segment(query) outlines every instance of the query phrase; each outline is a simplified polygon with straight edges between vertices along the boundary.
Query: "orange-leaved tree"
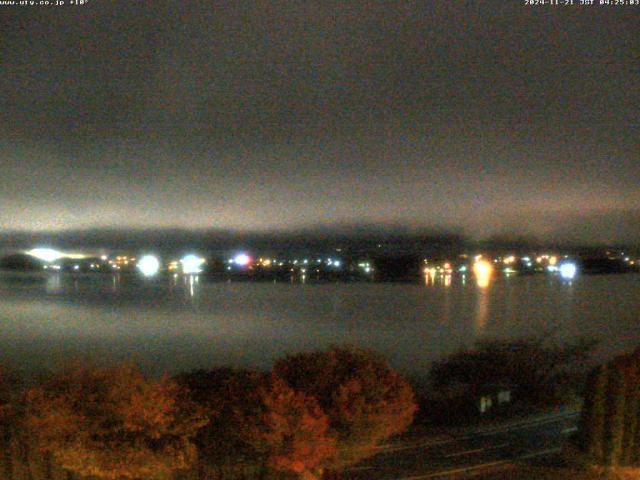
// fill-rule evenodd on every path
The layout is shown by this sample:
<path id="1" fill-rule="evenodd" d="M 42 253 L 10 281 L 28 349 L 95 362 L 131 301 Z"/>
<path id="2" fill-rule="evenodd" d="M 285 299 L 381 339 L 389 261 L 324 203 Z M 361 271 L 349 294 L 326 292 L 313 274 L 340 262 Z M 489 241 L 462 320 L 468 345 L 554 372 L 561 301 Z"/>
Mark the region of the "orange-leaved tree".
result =
<path id="1" fill-rule="evenodd" d="M 398 373 L 391 369 L 384 359 L 371 351 L 361 349 L 333 347 L 327 351 L 318 351 L 287 356 L 274 365 L 274 374 L 281 378 L 294 390 L 315 398 L 329 418 L 329 432 L 336 440 L 337 453 L 322 464 L 326 468 L 338 470 L 355 463 L 373 454 L 377 445 L 388 438 L 406 430 L 412 422 L 417 406 L 412 388 Z"/>
<path id="2" fill-rule="evenodd" d="M 106 479 L 141 479 L 166 477 L 174 471 L 188 467 L 198 456 L 192 439 L 207 420 L 197 407 L 190 403 L 181 387 L 174 381 L 164 378 L 157 380 L 149 380 L 133 365 L 122 365 L 114 368 L 76 368 L 68 372 L 54 375 L 42 384 L 28 390 L 26 394 L 25 431 L 38 447 L 51 454 L 55 461 L 68 470 L 80 475 Z"/>
<path id="3" fill-rule="evenodd" d="M 299 477 L 313 478 L 319 476 L 322 463 L 335 453 L 334 440 L 328 433 L 329 425 L 328 419 L 315 399 L 291 389 L 282 379 L 259 372 L 223 368 L 209 371 L 196 371 L 178 376 L 178 381 L 189 388 L 191 398 L 209 413 L 211 422 L 197 434 L 196 443 L 208 468 L 235 471 L 242 476 L 247 470 L 262 471 L 266 468 L 273 471 Z"/>
<path id="4" fill-rule="evenodd" d="M 239 431 L 246 442 L 265 457 L 267 466 L 274 471 L 287 473 L 303 479 L 313 479 L 322 477 L 322 465 L 336 454 L 335 439 L 329 435 L 329 421 L 316 399 L 301 392 L 297 392 L 290 388 L 285 381 L 272 374 L 264 378 L 252 396 L 253 404 L 251 409 L 237 409 L 236 416 Z"/>

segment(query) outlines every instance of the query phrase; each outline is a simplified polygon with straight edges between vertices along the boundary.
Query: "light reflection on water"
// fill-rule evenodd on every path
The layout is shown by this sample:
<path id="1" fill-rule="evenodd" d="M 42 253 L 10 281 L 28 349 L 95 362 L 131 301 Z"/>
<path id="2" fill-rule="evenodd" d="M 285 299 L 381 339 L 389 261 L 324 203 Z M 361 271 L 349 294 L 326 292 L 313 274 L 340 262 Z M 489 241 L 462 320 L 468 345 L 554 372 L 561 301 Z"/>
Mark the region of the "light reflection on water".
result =
<path id="1" fill-rule="evenodd" d="M 55 294 L 62 293 L 62 274 L 52 274 L 47 278 L 46 283 L 46 292 L 49 294 Z"/>
<path id="2" fill-rule="evenodd" d="M 640 275 L 581 276 L 570 283 L 546 276 L 495 278 L 486 286 L 479 288 L 473 276 L 438 275 L 419 284 L 329 284 L 210 282 L 203 276 L 171 276 L 145 280 L 125 275 L 18 275 L 0 274 L 0 360 L 9 360 L 25 369 L 40 368 L 79 354 L 106 361 L 134 358 L 151 370 L 171 372 L 223 364 L 265 367 L 284 353 L 346 342 L 380 351 L 399 369 L 415 376 L 425 374 L 431 361 L 481 337 L 505 337 L 555 330 L 564 338 L 585 334 L 603 337 L 604 353 L 617 352 L 640 343 Z"/>
<path id="3" fill-rule="evenodd" d="M 482 336 L 485 332 L 487 325 L 489 313 L 489 295 L 486 287 L 479 287 L 476 297 L 477 297 L 475 320 L 474 324 L 476 336 Z"/>

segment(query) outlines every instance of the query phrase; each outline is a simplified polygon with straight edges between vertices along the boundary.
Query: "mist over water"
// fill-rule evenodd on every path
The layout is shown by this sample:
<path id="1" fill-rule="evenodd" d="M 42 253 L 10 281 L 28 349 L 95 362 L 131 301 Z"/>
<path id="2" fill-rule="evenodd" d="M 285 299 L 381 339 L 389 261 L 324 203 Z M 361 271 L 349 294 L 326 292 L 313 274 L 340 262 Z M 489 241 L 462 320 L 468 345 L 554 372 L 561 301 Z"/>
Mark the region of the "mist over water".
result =
<path id="1" fill-rule="evenodd" d="M 424 377 L 432 361 L 480 338 L 510 337 L 554 331 L 560 340 L 586 335 L 602 339 L 598 355 L 605 357 L 640 344 L 640 275 L 579 276 L 571 283 L 549 276 L 528 276 L 494 279 L 487 288 L 480 288 L 471 277 L 416 284 L 343 283 L 335 284 L 293 284 L 289 283 L 211 282 L 204 277 L 161 277 L 151 280 L 125 275 L 0 274 L 0 360 L 26 372 L 52 368 L 78 358 L 103 363 L 133 359 L 151 373 L 174 372 L 225 365 L 244 367 L 269 368 L 274 360 L 286 353 L 344 343 L 373 349 L 385 355 L 398 370 L 412 377 Z"/>

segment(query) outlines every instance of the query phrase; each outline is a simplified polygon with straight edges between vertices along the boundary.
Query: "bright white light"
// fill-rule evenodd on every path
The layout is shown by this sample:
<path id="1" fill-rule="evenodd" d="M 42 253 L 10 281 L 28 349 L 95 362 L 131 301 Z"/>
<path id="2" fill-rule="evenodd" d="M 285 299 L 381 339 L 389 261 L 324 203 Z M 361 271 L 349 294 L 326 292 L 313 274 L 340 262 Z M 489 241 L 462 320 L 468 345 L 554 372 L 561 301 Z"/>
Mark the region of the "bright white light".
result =
<path id="1" fill-rule="evenodd" d="M 29 255 L 44 261 L 47 262 L 53 262 L 61 258 L 80 259 L 86 258 L 86 255 L 78 253 L 66 253 L 52 249 L 48 248 L 36 248 L 25 252 Z"/>
<path id="2" fill-rule="evenodd" d="M 339 260 L 334 260 L 333 262 L 333 266 L 336 267 L 340 267 L 341 265 L 341 261 Z"/>
<path id="3" fill-rule="evenodd" d="M 49 248 L 36 248 L 25 252 L 29 255 L 44 261 L 47 262 L 52 262 L 61 258 L 65 256 L 63 253 Z"/>
<path id="4" fill-rule="evenodd" d="M 237 255 L 234 258 L 234 262 L 235 264 L 240 266 L 244 266 L 248 265 L 251 261 L 251 258 L 246 254 L 242 253 Z"/>
<path id="5" fill-rule="evenodd" d="M 202 272 L 202 266 L 205 262 L 205 259 L 192 254 L 189 254 L 182 258 L 180 262 L 182 266 L 182 272 L 185 274 L 197 274 Z"/>
<path id="6" fill-rule="evenodd" d="M 568 280 L 572 279 L 576 276 L 577 270 L 577 266 L 573 263 L 564 263 L 560 265 L 559 269 L 561 277 Z"/>
<path id="7" fill-rule="evenodd" d="M 153 276 L 157 274 L 160 267 L 160 263 L 157 257 L 150 255 L 145 255 L 137 262 L 137 267 L 141 272 L 145 276 Z"/>

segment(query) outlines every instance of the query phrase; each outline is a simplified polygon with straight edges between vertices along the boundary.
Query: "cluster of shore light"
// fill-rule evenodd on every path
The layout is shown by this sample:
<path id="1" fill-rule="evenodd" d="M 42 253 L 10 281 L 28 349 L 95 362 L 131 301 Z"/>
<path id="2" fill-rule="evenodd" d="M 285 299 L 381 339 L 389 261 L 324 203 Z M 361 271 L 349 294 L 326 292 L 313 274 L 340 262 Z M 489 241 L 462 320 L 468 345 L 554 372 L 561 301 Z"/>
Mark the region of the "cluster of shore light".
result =
<path id="1" fill-rule="evenodd" d="M 504 273 L 510 273 L 511 267 L 518 259 L 513 255 L 491 261 L 482 255 L 477 255 L 471 267 L 479 286 L 488 286 L 495 269 L 494 263 L 504 263 Z M 536 258 L 536 263 L 547 265 L 546 269 L 550 272 L 557 273 L 564 279 L 571 280 L 576 276 L 578 269 L 576 264 L 565 259 L 561 263 L 556 255 L 544 255 Z M 179 270 L 185 275 L 196 275 L 202 272 L 207 259 L 194 254 L 187 254 L 179 260 L 169 263 L 169 271 L 175 271 Z M 78 253 L 66 253 L 49 248 L 36 248 L 25 252 L 28 254 L 49 264 L 62 259 L 85 259 L 86 255 Z M 156 255 L 148 254 L 139 258 L 135 264 L 142 275 L 149 277 L 157 275 L 161 268 L 161 261 Z M 426 275 L 434 276 L 438 274 L 450 275 L 453 271 L 452 263 L 446 262 L 441 266 L 437 267 L 429 266 L 424 271 Z M 233 258 L 229 259 L 229 263 L 241 267 L 248 267 L 254 260 L 245 253 L 239 253 Z M 374 269 L 369 262 L 357 264 L 365 273 L 369 273 Z M 276 262 L 275 260 L 259 258 L 258 264 L 267 267 Z M 341 261 L 334 259 L 328 259 L 326 263 L 340 269 Z M 519 259 L 531 268 L 533 262 L 530 258 L 525 256 Z M 467 270 L 467 266 L 463 265 L 457 270 L 464 274 Z M 305 258 L 300 264 L 305 265 L 309 262 Z M 107 256 L 102 255 L 102 260 L 107 260 Z M 294 260 L 293 265 L 298 264 L 299 260 Z"/>
<path id="2" fill-rule="evenodd" d="M 67 253 L 49 248 L 36 248 L 25 252 L 29 255 L 39 259 L 49 264 L 56 262 L 63 259 L 76 259 L 78 260 L 87 258 L 87 255 L 78 253 Z M 154 276 L 160 271 L 161 265 L 160 259 L 157 256 L 148 254 L 143 256 L 137 260 L 136 267 L 144 276 Z M 203 266 L 206 262 L 205 258 L 192 254 L 188 254 L 179 261 L 181 267 L 181 271 L 185 274 L 197 274 L 202 272 Z M 127 259 L 123 263 L 128 264 L 130 260 L 135 261 L 135 258 Z M 101 259 L 106 261 L 108 257 L 102 254 Z M 117 263 L 111 262 L 112 266 L 117 266 Z M 117 257 L 118 262 L 121 257 Z"/>
<path id="3" fill-rule="evenodd" d="M 135 257 L 123 256 L 112 257 L 102 254 L 99 259 L 113 270 L 119 270 L 126 267 L 135 267 L 143 275 L 149 277 L 157 275 L 162 268 L 162 261 L 157 255 L 146 254 L 137 259 Z M 307 258 L 279 261 L 274 258 L 265 258 L 253 259 L 247 253 L 241 252 L 228 260 L 227 270 L 231 270 L 235 266 L 243 269 L 255 266 L 265 268 L 288 265 L 300 267 L 300 271 L 304 274 L 313 262 Z M 61 260 L 73 259 L 80 260 L 93 257 L 90 255 L 64 252 L 50 248 L 35 248 L 24 253 L 45 262 L 44 270 L 62 270 Z M 196 275 L 203 272 L 206 259 L 195 254 L 187 254 L 179 260 L 172 260 L 167 265 L 167 271 L 172 272 L 180 272 L 187 275 Z M 331 258 L 324 259 L 318 258 L 316 267 L 324 264 L 338 270 L 342 268 L 343 263 L 341 259 Z M 366 273 L 370 275 L 373 271 L 373 266 L 368 262 L 357 264 Z M 100 270 L 101 265 L 97 263 L 91 263 L 88 267 L 92 270 Z M 80 270 L 80 263 L 73 266 L 73 270 Z"/>
<path id="4" fill-rule="evenodd" d="M 473 262 L 470 266 L 473 273 L 476 279 L 478 286 L 483 287 L 488 286 L 495 271 L 499 263 L 504 265 L 503 272 L 507 275 L 517 272 L 512 266 L 519 261 L 530 268 L 533 267 L 533 261 L 530 257 L 526 256 L 519 258 L 514 255 L 496 258 L 492 261 L 483 255 L 476 255 Z M 535 258 L 535 263 L 539 264 L 546 265 L 545 270 L 551 273 L 559 273 L 561 278 L 567 280 L 572 280 L 578 274 L 578 268 L 576 264 L 565 257 L 561 262 L 557 255 L 542 255 Z M 424 272 L 427 278 L 434 278 L 438 275 L 443 275 L 445 279 L 445 284 L 450 283 L 446 281 L 454 271 L 454 266 L 448 261 L 436 266 L 428 265 L 424 268 Z M 463 264 L 457 268 L 458 273 L 465 275 L 469 269 L 467 265 Z M 424 264 L 430 264 L 426 259 Z"/>

